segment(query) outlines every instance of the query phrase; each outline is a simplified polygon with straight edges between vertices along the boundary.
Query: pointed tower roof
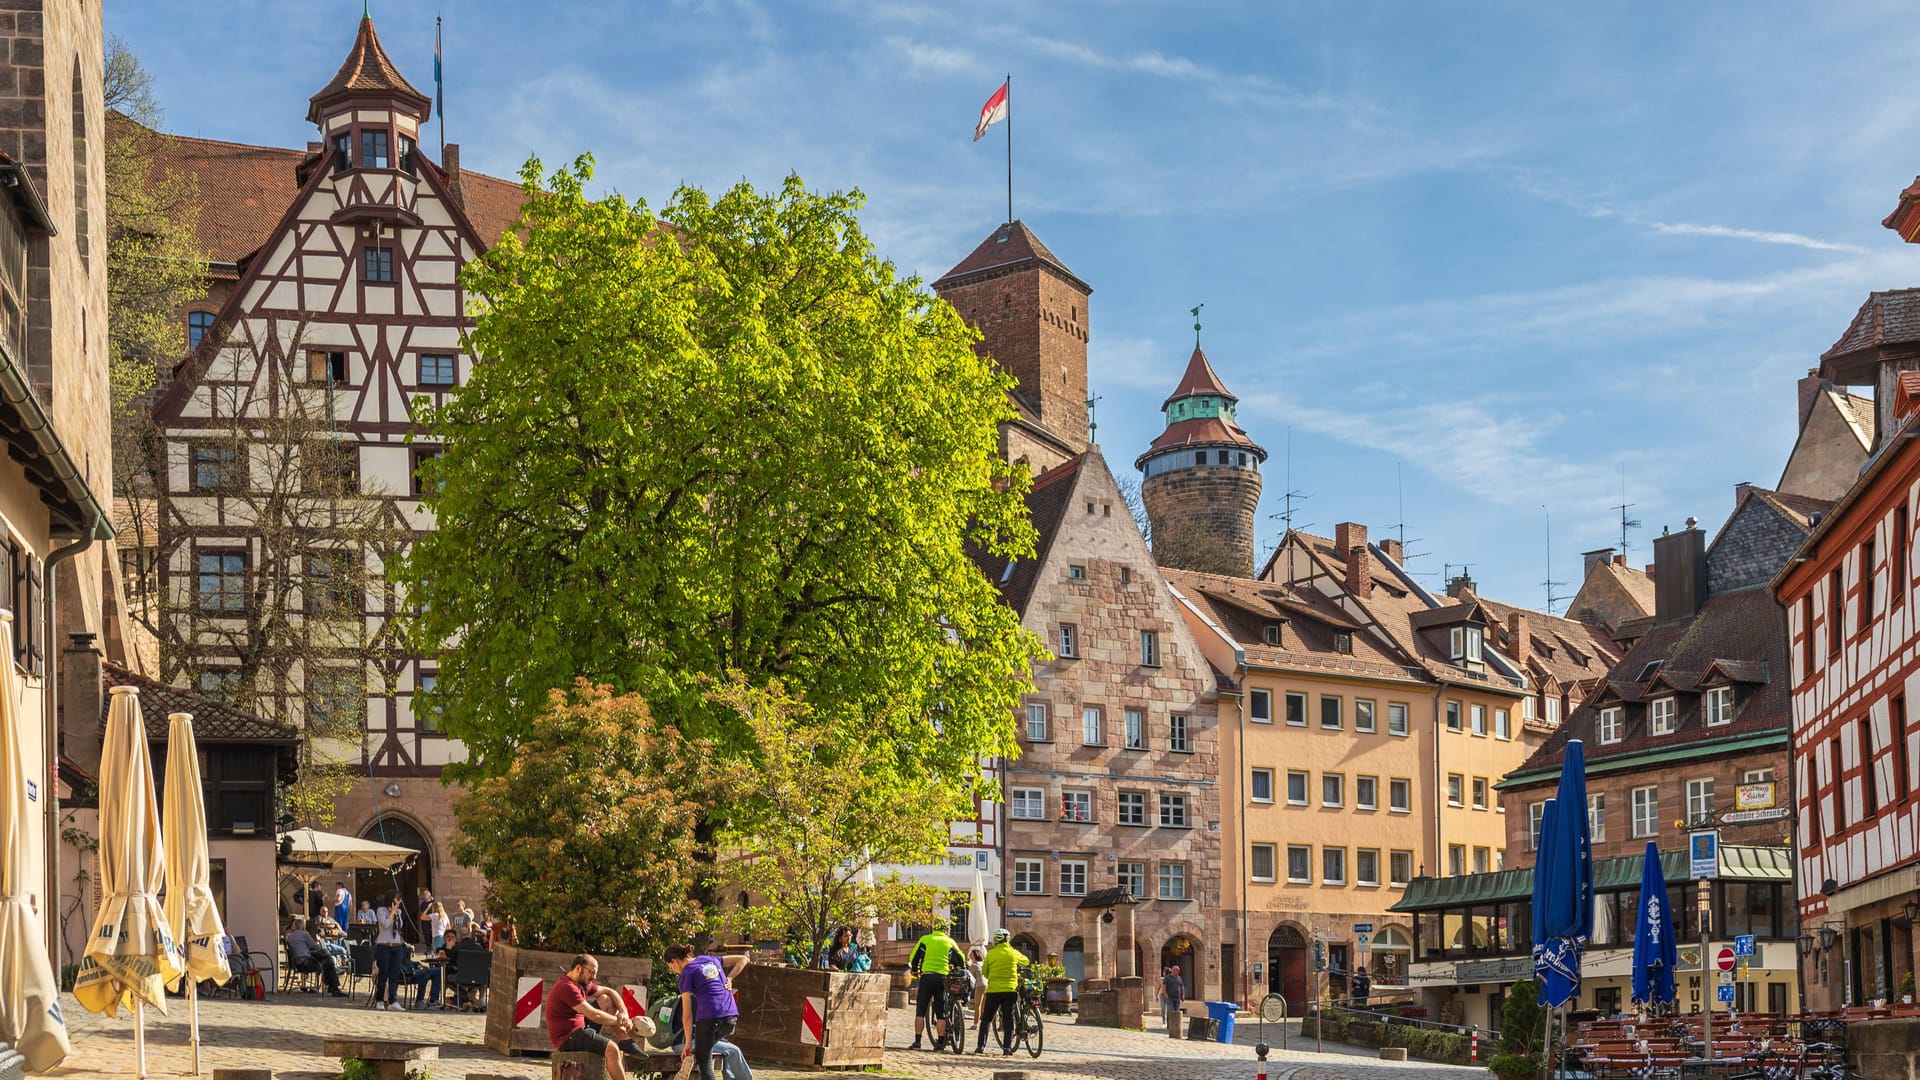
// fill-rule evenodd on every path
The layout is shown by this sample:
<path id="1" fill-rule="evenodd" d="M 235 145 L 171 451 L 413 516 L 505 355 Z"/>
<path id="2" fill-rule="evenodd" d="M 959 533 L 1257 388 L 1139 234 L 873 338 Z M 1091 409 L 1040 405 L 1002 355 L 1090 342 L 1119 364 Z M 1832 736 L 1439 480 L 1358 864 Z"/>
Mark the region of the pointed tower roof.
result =
<path id="1" fill-rule="evenodd" d="M 331 82 L 311 98 L 308 121 L 318 123 L 329 105 L 354 96 L 388 96 L 396 99 L 423 122 L 428 118 L 431 100 L 406 81 L 381 47 L 371 18 L 363 15 L 353 47 Z"/>
<path id="2" fill-rule="evenodd" d="M 1200 395 L 1218 396 L 1237 402 L 1238 398 L 1226 389 L 1200 347 L 1196 345 L 1184 374 L 1176 388 L 1163 403 L 1163 410 L 1174 401 L 1186 397 Z"/>
<path id="3" fill-rule="evenodd" d="M 932 284 L 935 289 L 978 275 L 1003 272 L 1034 264 L 1044 265 L 1064 276 L 1089 295 L 1093 289 L 1066 267 L 1032 232 L 1021 220 L 996 227 L 968 256 Z"/>

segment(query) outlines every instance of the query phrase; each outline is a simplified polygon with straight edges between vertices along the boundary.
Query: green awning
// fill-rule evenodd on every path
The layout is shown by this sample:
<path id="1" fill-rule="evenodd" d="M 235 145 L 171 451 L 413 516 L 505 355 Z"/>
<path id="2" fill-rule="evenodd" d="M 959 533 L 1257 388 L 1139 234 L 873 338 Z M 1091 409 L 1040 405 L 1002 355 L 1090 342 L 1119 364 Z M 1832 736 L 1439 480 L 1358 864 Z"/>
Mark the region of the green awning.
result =
<path id="1" fill-rule="evenodd" d="M 1417 878 L 1410 882 L 1401 899 L 1387 910 L 1409 912 L 1518 901 L 1531 899 L 1533 872 L 1531 867 L 1487 873 L 1440 878 Z M 1724 845 L 1720 845 L 1720 879 L 1727 880 L 1791 881 L 1791 850 L 1784 846 Z M 1638 890 L 1642 874 L 1642 858 L 1635 855 L 1597 860 L 1594 867 L 1595 893 Z M 1661 852 L 1663 878 L 1669 885 L 1693 881 L 1685 851 Z"/>
<path id="2" fill-rule="evenodd" d="M 1587 760 L 1586 775 L 1591 776 L 1638 770 L 1651 766 L 1763 749 L 1789 746 L 1790 734 L 1783 729 L 1723 738 L 1706 739 L 1669 748 L 1622 754 Z M 1494 784 L 1495 789 L 1503 790 L 1549 779 L 1557 780 L 1561 770 L 1560 764 L 1556 762 L 1548 766 L 1512 772 Z"/>

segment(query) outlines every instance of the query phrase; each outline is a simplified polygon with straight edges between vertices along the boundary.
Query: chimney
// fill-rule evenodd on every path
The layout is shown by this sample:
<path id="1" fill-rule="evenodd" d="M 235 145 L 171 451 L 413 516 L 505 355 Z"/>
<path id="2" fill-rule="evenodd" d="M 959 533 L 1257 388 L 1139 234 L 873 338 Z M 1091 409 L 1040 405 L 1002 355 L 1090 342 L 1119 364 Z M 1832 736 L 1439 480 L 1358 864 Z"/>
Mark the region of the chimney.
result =
<path id="1" fill-rule="evenodd" d="M 1367 528 L 1363 525 L 1347 522 L 1336 524 L 1335 535 L 1335 547 L 1345 562 L 1347 588 L 1356 596 L 1364 598 L 1371 596 L 1371 565 L 1367 549 Z"/>
<path id="2" fill-rule="evenodd" d="M 1655 612 L 1656 624 L 1664 624 L 1688 618 L 1698 613 L 1706 596 L 1707 574 L 1704 531 L 1695 526 L 1654 539 L 1655 573 L 1653 577 L 1656 592 Z"/>
<path id="3" fill-rule="evenodd" d="M 89 774 L 98 776 L 102 750 L 105 709 L 102 670 L 102 654 L 95 644 L 95 634 L 87 632 L 72 632 L 60 660 L 59 718 L 63 752 Z"/>
<path id="4" fill-rule="evenodd" d="M 1404 566 L 1402 542 L 1396 539 L 1383 539 L 1379 545 L 1385 555 L 1394 562 Z"/>
<path id="5" fill-rule="evenodd" d="M 1583 564 L 1582 579 L 1590 574 L 1595 565 L 1608 562 L 1614 557 L 1614 549 L 1609 547 L 1583 553 Z"/>
<path id="6" fill-rule="evenodd" d="M 446 144 L 443 153 L 442 170 L 445 174 L 448 186 L 456 201 L 465 209 L 464 197 L 461 181 L 459 144 Z"/>
<path id="7" fill-rule="evenodd" d="M 1817 368 L 1808 369 L 1807 374 L 1798 382 L 1798 427 L 1804 427 L 1820 393 L 1830 387 Z"/>
<path id="8" fill-rule="evenodd" d="M 324 148 L 324 143 L 317 141 L 309 140 L 306 144 L 306 152 L 309 154 L 319 154 Z"/>
<path id="9" fill-rule="evenodd" d="M 1464 569 L 1461 574 L 1457 575 L 1449 580 L 1446 586 L 1446 592 L 1449 597 L 1457 599 L 1475 591 L 1476 583 Z"/>
<path id="10" fill-rule="evenodd" d="M 1613 565 L 1617 567 L 1625 567 L 1625 558 L 1624 554 L 1615 554 L 1612 558 Z"/>
<path id="11" fill-rule="evenodd" d="M 1515 611 L 1508 616 L 1508 652 L 1517 665 L 1524 671 L 1530 661 L 1530 631 L 1529 620 L 1523 612 Z"/>

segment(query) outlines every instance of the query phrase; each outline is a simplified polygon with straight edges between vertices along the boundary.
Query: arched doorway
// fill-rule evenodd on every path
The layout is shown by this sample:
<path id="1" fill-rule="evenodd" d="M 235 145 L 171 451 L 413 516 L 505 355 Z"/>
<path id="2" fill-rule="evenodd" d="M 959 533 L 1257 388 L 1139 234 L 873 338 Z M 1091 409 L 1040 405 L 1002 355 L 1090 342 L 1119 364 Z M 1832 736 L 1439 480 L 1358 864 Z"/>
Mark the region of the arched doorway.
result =
<path id="1" fill-rule="evenodd" d="M 1012 945 L 1031 961 L 1037 962 L 1042 959 L 1041 943 L 1029 933 L 1022 933 L 1012 938 Z"/>
<path id="2" fill-rule="evenodd" d="M 1161 949 L 1159 967 L 1147 981 L 1150 994 L 1156 978 L 1164 975 L 1169 967 L 1178 969 L 1185 987 L 1183 997 L 1190 999 L 1197 997 L 1196 966 L 1198 947 L 1192 938 L 1184 934 L 1177 934 L 1166 942 Z"/>
<path id="3" fill-rule="evenodd" d="M 376 902 L 389 891 L 398 890 L 404 901 L 403 906 L 408 918 L 405 936 L 414 943 L 425 943 L 426 937 L 416 924 L 421 889 L 432 889 L 432 849 L 418 829 L 406 819 L 391 815 L 382 815 L 360 831 L 361 838 L 413 849 L 420 855 L 392 871 L 359 870 L 355 876 L 355 904 L 362 898 Z"/>
<path id="4" fill-rule="evenodd" d="M 1290 1015 L 1299 1015 L 1309 1001 L 1307 951 L 1307 942 L 1302 932 L 1295 926 L 1283 925 L 1275 928 L 1269 938 L 1268 965 L 1270 973 L 1270 992 L 1280 993 L 1286 1000 Z"/>
<path id="5" fill-rule="evenodd" d="M 1068 938 L 1062 948 L 1061 961 L 1067 977 L 1078 982 L 1084 981 L 1085 962 L 1083 938 L 1077 937 Z"/>
<path id="6" fill-rule="evenodd" d="M 1384 990 L 1408 986 L 1407 977 L 1411 965 L 1412 951 L 1411 939 L 1404 929 L 1392 926 L 1383 926 L 1377 934 L 1371 946 L 1369 967 L 1373 992 L 1377 994 Z"/>

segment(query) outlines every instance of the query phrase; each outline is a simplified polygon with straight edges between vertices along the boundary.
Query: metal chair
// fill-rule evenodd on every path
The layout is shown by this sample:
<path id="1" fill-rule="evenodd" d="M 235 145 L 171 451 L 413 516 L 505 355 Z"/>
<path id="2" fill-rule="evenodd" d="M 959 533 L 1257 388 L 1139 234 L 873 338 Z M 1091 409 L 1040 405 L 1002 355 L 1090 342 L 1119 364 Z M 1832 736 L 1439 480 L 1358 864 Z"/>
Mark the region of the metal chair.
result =
<path id="1" fill-rule="evenodd" d="M 278 969 L 275 957 L 265 952 L 250 949 L 245 936 L 238 935 L 233 937 L 234 945 L 232 956 L 239 957 L 241 961 L 236 967 L 236 973 L 242 980 L 243 988 L 247 967 L 260 970 L 262 986 L 270 992 L 277 985 L 275 976 Z"/>
<path id="2" fill-rule="evenodd" d="M 348 948 L 349 959 L 346 990 L 351 995 L 358 980 L 364 979 L 369 982 L 369 1002 L 374 987 L 376 986 L 375 977 L 376 972 L 373 942 L 367 941 L 349 941 Z"/>
<path id="3" fill-rule="evenodd" d="M 452 988 L 460 992 L 457 999 L 466 1004 L 469 1000 L 476 1005 L 490 983 L 492 953 L 486 951 L 470 949 L 463 950 L 457 949 L 450 954 L 453 958 L 447 977 Z"/>
<path id="4" fill-rule="evenodd" d="M 283 993 L 298 989 L 307 992 L 314 992 L 317 988 L 318 968 L 310 955 L 308 964 L 303 965 L 295 960 L 291 949 L 284 938 L 281 942 L 283 953 L 287 959 L 280 969 L 279 991 Z"/>

